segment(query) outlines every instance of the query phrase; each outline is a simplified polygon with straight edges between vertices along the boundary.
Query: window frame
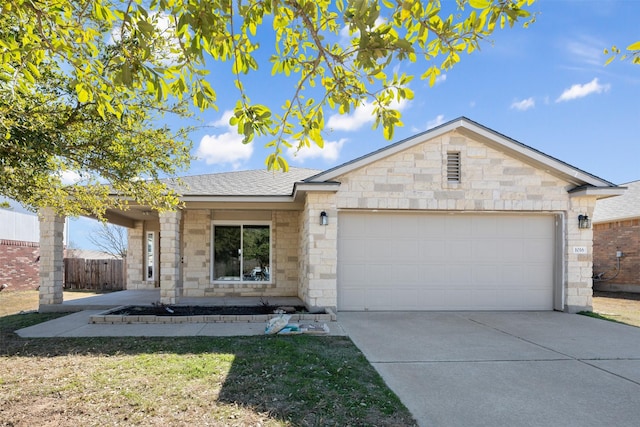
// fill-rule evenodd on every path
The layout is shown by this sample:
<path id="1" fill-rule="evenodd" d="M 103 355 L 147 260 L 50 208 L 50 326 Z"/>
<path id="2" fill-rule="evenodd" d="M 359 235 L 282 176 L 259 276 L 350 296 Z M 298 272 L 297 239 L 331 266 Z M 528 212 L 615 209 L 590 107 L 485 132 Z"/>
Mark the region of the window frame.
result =
<path id="1" fill-rule="evenodd" d="M 272 269 L 273 261 L 273 230 L 272 221 L 260 220 L 214 220 L 211 222 L 210 241 L 210 267 L 209 271 L 210 277 L 210 283 L 215 284 L 252 284 L 269 285 L 273 283 L 273 274 L 274 270 Z M 269 230 L 269 279 L 261 281 L 244 280 L 242 274 L 244 263 L 243 226 L 268 226 Z M 216 280 L 214 275 L 215 257 L 215 226 L 240 226 L 241 245 L 240 266 L 241 280 Z"/>
<path id="2" fill-rule="evenodd" d="M 146 231 L 145 234 L 144 245 L 145 243 L 144 250 L 145 254 L 144 263 L 145 281 L 150 282 L 156 282 L 157 271 L 156 252 L 157 252 L 156 245 L 156 231 Z M 151 237 L 151 254 L 149 254 L 149 237 Z M 149 277 L 149 262 L 151 259 L 151 277 Z"/>

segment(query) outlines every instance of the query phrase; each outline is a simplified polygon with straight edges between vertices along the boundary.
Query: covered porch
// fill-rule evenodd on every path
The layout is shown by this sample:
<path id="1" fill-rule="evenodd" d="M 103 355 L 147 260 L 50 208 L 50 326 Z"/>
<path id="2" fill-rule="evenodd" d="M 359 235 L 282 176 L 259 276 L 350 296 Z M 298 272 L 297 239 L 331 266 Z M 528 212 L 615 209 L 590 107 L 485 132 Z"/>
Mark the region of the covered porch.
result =
<path id="1" fill-rule="evenodd" d="M 181 207 L 175 211 L 157 212 L 145 206 L 131 205 L 125 210 L 107 210 L 105 217 L 109 223 L 126 227 L 128 231 L 128 250 L 126 262 L 127 290 L 133 293 L 120 294 L 127 300 L 104 304 L 115 305 L 136 304 L 138 294 L 142 299 L 141 304 L 221 305 L 233 300 L 253 305 L 263 301 L 293 301 L 313 312 L 335 306 L 335 268 L 316 267 L 325 259 L 335 259 L 336 214 L 334 196 L 338 184 L 309 185 L 300 181 L 316 171 L 294 170 L 283 175 L 265 171 L 253 171 L 184 178 L 190 188 L 181 193 Z M 40 211 L 40 311 L 64 311 L 78 303 L 67 304 L 63 299 L 63 239 L 65 218 L 47 208 Z M 327 215 L 332 216 L 332 221 L 326 222 Z"/>
<path id="2" fill-rule="evenodd" d="M 106 310 L 129 305 L 151 305 L 160 301 L 160 289 L 151 289 L 149 290 L 124 290 L 65 301 L 60 304 L 45 305 L 40 307 L 41 312 L 75 312 L 89 310 Z M 258 306 L 262 304 L 267 304 L 275 306 L 303 306 L 303 302 L 298 297 L 275 297 L 271 298 L 251 297 L 186 297 L 180 300 L 179 305 L 190 306 Z"/>

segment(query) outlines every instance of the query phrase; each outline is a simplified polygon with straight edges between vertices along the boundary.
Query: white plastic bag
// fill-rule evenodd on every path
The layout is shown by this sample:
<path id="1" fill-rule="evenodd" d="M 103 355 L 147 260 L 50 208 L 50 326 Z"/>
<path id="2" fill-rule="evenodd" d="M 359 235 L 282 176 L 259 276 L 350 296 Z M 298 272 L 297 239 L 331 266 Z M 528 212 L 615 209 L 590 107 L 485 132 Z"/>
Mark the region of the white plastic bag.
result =
<path id="1" fill-rule="evenodd" d="M 265 329 L 265 334 L 276 334 L 282 330 L 288 323 L 292 315 L 285 314 L 281 314 L 269 320 Z"/>

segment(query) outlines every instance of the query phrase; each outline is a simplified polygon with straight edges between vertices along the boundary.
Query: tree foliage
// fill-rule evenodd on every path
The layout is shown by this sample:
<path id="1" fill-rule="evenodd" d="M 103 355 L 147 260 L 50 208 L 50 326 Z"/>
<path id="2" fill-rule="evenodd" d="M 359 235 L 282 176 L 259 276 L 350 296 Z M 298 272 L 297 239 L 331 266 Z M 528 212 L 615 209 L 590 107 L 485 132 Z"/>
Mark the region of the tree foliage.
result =
<path id="1" fill-rule="evenodd" d="M 0 7 L 0 154 L 0 192 L 31 206 L 52 206 L 64 213 L 100 215 L 111 202 L 106 193 L 114 190 L 131 200 L 160 209 L 173 207 L 179 199 L 164 190 L 157 177 L 171 175 L 189 163 L 189 147 L 183 132 L 154 127 L 163 113 L 189 114 L 182 101 L 188 101 L 200 109 L 218 108 L 216 87 L 229 85 L 208 75 L 211 63 L 227 64 L 239 94 L 231 122 L 248 143 L 265 136 L 272 151 L 265 161 L 269 169 L 288 169 L 282 154 L 284 147 L 323 146 L 326 111 L 347 113 L 369 101 L 374 106 L 375 127 L 381 127 L 386 138 L 392 138 L 395 127 L 402 124 L 397 102 L 414 97 L 410 85 L 414 75 L 392 71 L 397 62 L 419 63 L 421 76 L 433 85 L 438 76 L 458 63 L 463 53 L 473 53 L 495 30 L 523 20 L 525 26 L 534 19 L 528 9 L 534 0 L 459 0 L 443 4 L 438 0 L 5 0 Z M 278 109 L 252 102 L 247 83 L 258 71 L 266 69 L 289 78 L 291 85 Z M 80 172 L 86 185 L 63 185 L 59 171 Z M 109 182 L 111 190 L 96 183 Z"/>
<path id="2" fill-rule="evenodd" d="M 605 49 L 604 52 L 605 55 L 611 55 L 606 62 L 607 66 L 611 62 L 618 56 L 622 61 L 629 59 L 635 64 L 640 64 L 640 41 L 637 41 L 626 47 L 625 52 L 621 51 L 618 47 L 614 46 L 610 49 Z"/>

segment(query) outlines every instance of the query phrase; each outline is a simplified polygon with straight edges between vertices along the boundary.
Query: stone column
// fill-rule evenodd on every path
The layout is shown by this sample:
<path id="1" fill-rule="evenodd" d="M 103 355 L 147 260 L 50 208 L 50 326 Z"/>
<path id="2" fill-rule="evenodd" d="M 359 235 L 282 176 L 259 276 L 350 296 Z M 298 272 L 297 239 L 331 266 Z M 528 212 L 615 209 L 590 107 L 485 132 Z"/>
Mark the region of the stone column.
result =
<path id="1" fill-rule="evenodd" d="M 128 247 L 126 260 L 127 274 L 127 281 L 126 286 L 127 290 L 145 289 L 144 282 L 145 277 L 144 270 L 144 230 L 142 221 L 135 221 L 134 227 L 128 229 Z"/>
<path id="2" fill-rule="evenodd" d="M 160 301 L 164 304 L 175 304 L 182 295 L 182 283 L 180 275 L 181 251 L 181 238 L 180 231 L 181 211 L 164 212 L 159 214 L 160 226 Z"/>
<path id="3" fill-rule="evenodd" d="M 40 311 L 47 310 L 44 306 L 56 304 L 62 304 L 63 299 L 64 233 L 65 217 L 57 215 L 53 209 L 45 208 L 40 211 L 39 219 L 40 237 L 40 273 L 39 306 Z"/>
<path id="4" fill-rule="evenodd" d="M 308 193 L 306 199 L 304 212 L 302 216 L 301 233 L 302 250 L 300 256 L 304 265 L 301 271 L 303 275 L 298 295 L 310 310 L 315 310 L 321 308 L 330 308 L 336 311 L 337 305 L 337 213 L 335 197 L 335 193 Z M 320 214 L 323 210 L 329 216 L 328 225 L 320 225 Z"/>
<path id="5" fill-rule="evenodd" d="M 566 256 L 567 262 L 567 281 L 565 291 L 565 312 L 592 311 L 592 299 L 593 291 L 592 287 L 593 261 L 593 232 L 591 228 L 583 229 L 578 229 L 578 215 L 585 214 L 591 218 L 595 206 L 596 198 L 592 196 L 588 197 L 577 197 L 571 198 L 566 220 L 567 238 Z M 584 249 L 584 252 L 577 253 L 574 248 Z"/>

